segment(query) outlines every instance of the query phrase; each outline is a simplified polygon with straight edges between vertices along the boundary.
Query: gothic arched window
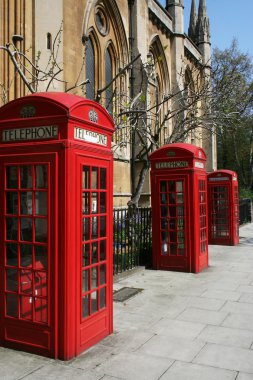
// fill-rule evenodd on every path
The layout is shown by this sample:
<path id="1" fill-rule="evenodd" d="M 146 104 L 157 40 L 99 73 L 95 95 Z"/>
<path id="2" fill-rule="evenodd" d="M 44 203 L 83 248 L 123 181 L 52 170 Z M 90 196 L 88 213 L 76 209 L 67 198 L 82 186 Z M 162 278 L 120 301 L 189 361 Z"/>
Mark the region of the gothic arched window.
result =
<path id="1" fill-rule="evenodd" d="M 89 99 L 94 100 L 95 94 L 95 54 L 93 44 L 91 38 L 89 38 L 86 43 L 86 52 L 85 56 L 86 70 L 86 79 L 89 79 L 90 83 L 86 84 L 86 97 Z"/>
<path id="2" fill-rule="evenodd" d="M 107 85 L 112 81 L 113 77 L 113 62 L 111 54 L 109 50 L 109 48 L 106 49 L 105 58 L 105 84 Z M 112 99 L 113 95 L 113 84 L 107 88 L 105 96 L 105 106 L 109 113 L 112 114 L 113 110 L 113 103 Z"/>

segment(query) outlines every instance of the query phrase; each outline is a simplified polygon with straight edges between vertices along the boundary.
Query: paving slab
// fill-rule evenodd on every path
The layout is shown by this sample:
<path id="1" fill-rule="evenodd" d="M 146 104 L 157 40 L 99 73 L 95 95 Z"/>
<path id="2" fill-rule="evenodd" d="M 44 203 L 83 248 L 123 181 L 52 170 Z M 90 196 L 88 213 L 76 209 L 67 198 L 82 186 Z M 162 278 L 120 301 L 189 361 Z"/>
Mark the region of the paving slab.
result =
<path id="1" fill-rule="evenodd" d="M 213 326 L 207 325 L 201 332 L 198 336 L 198 339 L 202 340 L 206 342 L 214 343 L 224 345 L 235 346 L 245 348 L 251 348 L 253 341 L 253 331 L 218 326 Z"/>
<path id="2" fill-rule="evenodd" d="M 182 362 L 176 361 L 162 376 L 159 380 L 194 380 L 198 379 L 203 380 L 235 380 L 237 375 L 236 371 L 225 370 L 212 367 Z"/>
<path id="3" fill-rule="evenodd" d="M 188 308 L 178 316 L 177 319 L 187 321 L 203 323 L 213 325 L 220 325 L 224 320 L 227 317 L 228 313 L 224 311 L 216 311 L 205 310 L 197 308 Z"/>
<path id="4" fill-rule="evenodd" d="M 253 380 L 253 374 L 248 374 L 241 372 L 239 372 L 238 377 L 237 376 L 236 380 Z"/>
<path id="5" fill-rule="evenodd" d="M 253 374 L 253 350 L 246 349 L 235 347 L 212 344 L 207 343 L 205 347 L 201 351 L 195 358 L 193 361 L 194 363 L 216 367 L 230 370 L 246 372 L 247 373 Z"/>
<path id="6" fill-rule="evenodd" d="M 237 314 L 229 314 L 225 320 L 223 321 L 222 326 L 234 328 L 239 329 L 245 329 L 251 331 L 253 331 L 253 318 L 252 314 L 248 314 L 242 313 L 244 314 L 235 313 Z"/>

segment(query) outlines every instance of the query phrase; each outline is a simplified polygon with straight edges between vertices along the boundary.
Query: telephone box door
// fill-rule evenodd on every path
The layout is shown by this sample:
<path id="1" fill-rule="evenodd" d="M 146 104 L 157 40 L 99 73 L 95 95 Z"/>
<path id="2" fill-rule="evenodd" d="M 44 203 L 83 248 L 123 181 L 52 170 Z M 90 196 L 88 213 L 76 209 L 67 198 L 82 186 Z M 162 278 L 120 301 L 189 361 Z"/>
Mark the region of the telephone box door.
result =
<path id="1" fill-rule="evenodd" d="M 186 207 L 188 196 L 188 177 L 184 175 L 179 176 L 158 176 L 156 194 L 159 194 L 159 224 L 155 227 L 160 229 L 160 243 L 158 249 L 160 253 L 157 257 L 158 262 L 154 265 L 156 267 L 181 271 L 190 271 L 190 255 L 187 240 L 187 222 L 188 212 Z"/>
<path id="2" fill-rule="evenodd" d="M 209 238 L 210 242 L 214 241 L 222 243 L 230 239 L 230 230 L 231 220 L 230 207 L 231 201 L 230 197 L 229 184 L 215 185 L 217 184 L 209 184 L 209 205 L 210 209 L 209 211 L 210 215 L 209 220 Z"/>
<path id="3" fill-rule="evenodd" d="M 112 236 L 111 232 L 112 216 L 111 186 L 108 185 L 112 182 L 112 167 L 110 161 L 85 157 L 80 157 L 77 167 L 77 174 L 80 199 L 79 217 L 80 223 L 79 245 L 80 259 L 80 287 L 77 294 L 79 294 L 78 305 L 78 325 L 77 352 L 79 353 L 112 332 Z"/>
<path id="4" fill-rule="evenodd" d="M 54 199 L 55 185 L 53 180 L 55 176 L 55 159 L 36 155 L 32 157 L 4 158 L 0 159 L 0 195 L 2 212 L 0 225 L 1 231 L 1 238 L 0 245 L 1 249 L 0 260 L 1 277 L 0 306 L 4 311 L 1 315 L 0 340 L 7 346 L 26 350 L 53 357 L 55 353 L 54 324 L 54 285 L 52 279 L 54 248 L 52 243 L 55 239 L 53 229 L 55 224 L 54 215 Z"/>

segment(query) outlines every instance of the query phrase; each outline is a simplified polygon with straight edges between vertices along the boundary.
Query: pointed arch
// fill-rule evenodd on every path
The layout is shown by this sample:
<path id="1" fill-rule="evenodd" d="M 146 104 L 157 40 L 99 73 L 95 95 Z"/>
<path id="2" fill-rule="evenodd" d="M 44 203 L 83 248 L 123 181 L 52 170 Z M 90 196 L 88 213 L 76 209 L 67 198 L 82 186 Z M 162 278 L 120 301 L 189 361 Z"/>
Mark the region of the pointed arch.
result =
<path id="1" fill-rule="evenodd" d="M 85 89 L 86 91 L 86 97 L 90 99 L 94 100 L 96 91 L 99 81 L 99 77 L 98 62 L 100 62 L 101 53 L 98 39 L 96 33 L 93 28 L 90 28 L 87 39 L 86 39 L 84 47 L 85 47 L 85 71 L 86 79 L 89 79 L 90 83 L 87 84 Z"/>

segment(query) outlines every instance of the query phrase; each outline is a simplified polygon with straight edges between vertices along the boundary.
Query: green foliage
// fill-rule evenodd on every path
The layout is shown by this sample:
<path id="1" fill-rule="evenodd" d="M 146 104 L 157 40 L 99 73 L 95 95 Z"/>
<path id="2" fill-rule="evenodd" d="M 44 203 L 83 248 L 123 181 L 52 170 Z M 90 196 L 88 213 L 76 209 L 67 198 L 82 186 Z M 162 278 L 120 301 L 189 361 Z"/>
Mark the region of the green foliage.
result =
<path id="1" fill-rule="evenodd" d="M 253 203 L 253 191 L 245 188 L 241 188 L 240 187 L 239 192 L 240 199 L 244 199 L 247 198 L 252 200 Z"/>

